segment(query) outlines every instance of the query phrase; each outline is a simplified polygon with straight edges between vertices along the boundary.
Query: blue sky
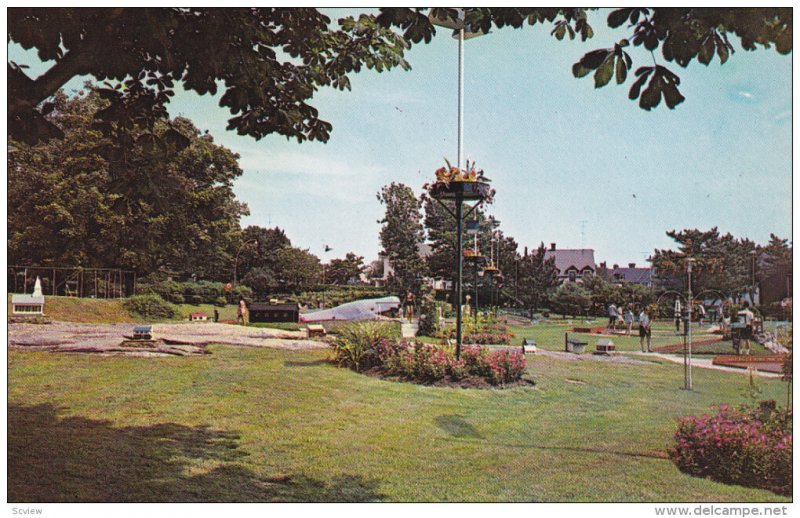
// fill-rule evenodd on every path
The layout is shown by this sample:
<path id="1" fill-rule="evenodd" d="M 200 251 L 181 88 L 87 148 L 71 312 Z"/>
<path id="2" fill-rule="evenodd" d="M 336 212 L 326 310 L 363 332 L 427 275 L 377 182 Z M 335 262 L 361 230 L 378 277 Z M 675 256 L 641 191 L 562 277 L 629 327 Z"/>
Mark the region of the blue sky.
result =
<path id="1" fill-rule="evenodd" d="M 765 244 L 771 232 L 791 240 L 791 58 L 771 50 L 745 51 L 732 39 L 737 52 L 721 67 L 717 58 L 707 67 L 695 62 L 685 69 L 655 57 L 681 76 L 685 102 L 672 111 L 663 106 L 647 113 L 626 98 L 631 81 L 594 90 L 592 78 L 573 79 L 570 66 L 589 50 L 610 46 L 628 34 L 605 27 L 606 10 L 591 16 L 595 37 L 585 42 L 556 41 L 544 26 L 500 30 L 466 42 L 464 155 L 486 171 L 498 193 L 490 210 L 502 223 L 501 227 L 524 247 L 553 242 L 564 248 L 593 247 L 597 261 L 642 263 L 654 248 L 671 247 L 666 230 L 715 227 Z M 214 135 L 217 142 L 239 153 L 244 174 L 236 183 L 235 192 L 252 210 L 242 225 L 281 226 L 296 246 L 307 247 L 325 260 L 353 251 L 372 260 L 380 250 L 378 234 L 382 209 L 375 196 L 382 186 L 393 181 L 409 184 L 417 193 L 446 157 L 455 163 L 457 124 L 457 43 L 442 29 L 430 44 L 414 46 L 407 54 L 412 71 L 364 72 L 351 76 L 352 91 L 321 90 L 311 102 L 334 127 L 329 143 L 297 143 L 276 135 L 257 141 L 224 130 L 229 114 L 212 98 L 179 91 L 169 107 L 171 115 L 184 115 Z M 652 64 L 650 54 L 633 48 L 634 67 Z M 11 59 L 31 63 L 29 55 L 11 47 Z M 327 9 L 333 19 L 343 11 Z M 325 243 L 334 251 L 323 253 Z"/>

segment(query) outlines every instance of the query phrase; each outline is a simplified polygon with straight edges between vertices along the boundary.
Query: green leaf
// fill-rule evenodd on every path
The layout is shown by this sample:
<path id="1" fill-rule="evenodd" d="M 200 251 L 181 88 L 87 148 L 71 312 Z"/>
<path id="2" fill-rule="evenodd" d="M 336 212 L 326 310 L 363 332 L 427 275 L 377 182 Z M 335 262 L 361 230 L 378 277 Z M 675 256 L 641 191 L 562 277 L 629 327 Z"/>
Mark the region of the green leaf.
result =
<path id="1" fill-rule="evenodd" d="M 658 74 L 654 74 L 647 87 L 641 94 L 639 103 L 640 107 L 648 111 L 655 107 L 660 103 L 661 97 L 661 87 L 662 85 L 660 76 Z"/>
<path id="2" fill-rule="evenodd" d="M 627 73 L 627 69 L 625 61 L 622 57 L 616 57 L 616 80 L 617 84 L 622 84 L 626 79 Z"/>
<path id="3" fill-rule="evenodd" d="M 595 88 L 599 88 L 606 85 L 610 80 L 613 74 L 613 65 L 614 59 L 613 55 L 609 55 L 609 56 L 596 71 L 594 75 L 595 84 Z"/>

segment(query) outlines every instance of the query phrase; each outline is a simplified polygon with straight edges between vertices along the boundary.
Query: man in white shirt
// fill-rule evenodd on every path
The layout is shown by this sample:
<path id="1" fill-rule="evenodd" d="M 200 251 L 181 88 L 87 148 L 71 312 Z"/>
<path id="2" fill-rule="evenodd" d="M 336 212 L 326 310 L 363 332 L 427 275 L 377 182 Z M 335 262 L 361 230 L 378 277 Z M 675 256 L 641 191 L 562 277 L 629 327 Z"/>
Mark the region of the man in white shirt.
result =
<path id="1" fill-rule="evenodd" d="M 744 308 L 738 312 L 738 317 L 739 323 L 745 324 L 742 336 L 743 346 L 741 350 L 746 351 L 742 354 L 750 355 L 750 341 L 753 337 L 753 325 L 754 315 L 749 308 L 749 301 L 744 301 Z"/>
<path id="2" fill-rule="evenodd" d="M 652 352 L 651 347 L 651 323 L 650 318 L 645 308 L 642 309 L 638 317 L 639 323 L 639 331 L 641 352 L 645 352 L 645 337 L 647 344 L 647 352 Z"/>

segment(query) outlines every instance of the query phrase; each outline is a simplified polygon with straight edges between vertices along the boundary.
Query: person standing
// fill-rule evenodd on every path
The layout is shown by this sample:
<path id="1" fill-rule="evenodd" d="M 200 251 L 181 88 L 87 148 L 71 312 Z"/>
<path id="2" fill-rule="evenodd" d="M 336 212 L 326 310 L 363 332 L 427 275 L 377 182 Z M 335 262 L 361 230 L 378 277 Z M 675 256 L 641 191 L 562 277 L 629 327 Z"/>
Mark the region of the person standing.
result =
<path id="1" fill-rule="evenodd" d="M 646 308 L 643 307 L 638 317 L 639 321 L 639 338 L 641 351 L 645 353 L 645 341 L 646 339 L 647 347 L 646 352 L 652 353 L 651 346 L 651 321 Z"/>
<path id="2" fill-rule="evenodd" d="M 741 347 L 740 351 L 746 351 L 742 354 L 750 355 L 750 342 L 753 337 L 753 326 L 754 314 L 749 308 L 749 302 L 744 300 L 744 308 L 738 312 L 738 317 L 739 323 L 744 324 L 744 328 L 742 331 L 742 337 L 743 347 Z"/>
<path id="3" fill-rule="evenodd" d="M 407 291 L 407 293 L 403 303 L 405 311 L 405 315 L 408 320 L 411 321 L 413 320 L 415 305 L 415 299 L 414 295 L 411 291 Z"/>
<path id="4" fill-rule="evenodd" d="M 614 330 L 618 316 L 619 316 L 619 312 L 615 304 L 611 303 L 608 308 L 608 312 L 609 320 L 608 327 L 610 330 Z"/>
<path id="5" fill-rule="evenodd" d="M 632 311 L 631 305 L 628 305 L 625 310 L 623 316 L 623 320 L 625 324 L 626 332 L 626 337 L 631 335 L 634 318 L 633 309 Z"/>
<path id="6" fill-rule="evenodd" d="M 246 302 L 240 294 L 237 310 L 237 323 L 241 323 L 242 325 L 247 326 L 249 319 L 249 313 Z"/>
<path id="7" fill-rule="evenodd" d="M 697 305 L 697 312 L 699 327 L 702 328 L 706 314 L 706 311 L 702 303 L 701 303 Z"/>

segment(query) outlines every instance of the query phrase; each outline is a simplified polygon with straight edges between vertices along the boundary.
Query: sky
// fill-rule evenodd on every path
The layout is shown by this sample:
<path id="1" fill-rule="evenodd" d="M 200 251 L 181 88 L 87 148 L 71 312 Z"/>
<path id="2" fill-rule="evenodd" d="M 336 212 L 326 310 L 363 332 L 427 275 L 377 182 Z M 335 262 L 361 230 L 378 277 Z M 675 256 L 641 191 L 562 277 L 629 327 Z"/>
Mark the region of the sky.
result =
<path id="1" fill-rule="evenodd" d="M 589 16 L 596 35 L 586 42 L 555 40 L 546 26 L 499 30 L 465 42 L 464 154 L 490 177 L 498 194 L 488 211 L 501 221 L 501 229 L 524 247 L 553 242 L 560 248 L 594 248 L 596 262 L 643 264 L 654 249 L 674 246 L 665 233 L 674 229 L 719 227 L 720 231 L 766 244 L 771 233 L 792 240 L 792 153 L 792 55 L 782 56 L 773 50 L 744 51 L 732 35 L 735 54 L 722 67 L 717 58 L 707 67 L 695 61 L 686 69 L 665 61 L 657 51 L 655 58 L 680 76 L 685 101 L 672 111 L 662 105 L 648 113 L 626 97 L 632 81 L 595 90 L 592 78 L 574 79 L 570 67 L 587 51 L 611 46 L 630 32 L 607 29 L 607 9 Z M 189 117 L 201 130 L 209 130 L 216 142 L 238 152 L 244 173 L 235 183 L 234 192 L 251 210 L 241 224 L 283 228 L 295 246 L 307 248 L 326 261 L 352 251 L 371 261 L 381 249 L 378 236 L 383 209 L 375 194 L 392 181 L 410 185 L 418 195 L 447 157 L 454 164 L 457 153 L 457 42 L 441 29 L 430 44 L 418 44 L 405 54 L 413 69 L 380 73 L 366 70 L 351 76 L 352 91 L 320 90 L 311 102 L 334 128 L 328 143 L 297 142 L 275 134 L 259 141 L 224 130 L 230 114 L 218 105 L 218 98 L 178 90 L 169 107 L 170 115 Z M 649 52 L 631 48 L 635 68 L 653 64 Z M 12 45 L 9 58 L 32 65 L 36 57 Z M 333 19 L 359 10 L 325 9 Z M 67 89 L 79 87 L 81 81 L 74 80 Z"/>

